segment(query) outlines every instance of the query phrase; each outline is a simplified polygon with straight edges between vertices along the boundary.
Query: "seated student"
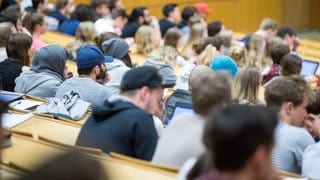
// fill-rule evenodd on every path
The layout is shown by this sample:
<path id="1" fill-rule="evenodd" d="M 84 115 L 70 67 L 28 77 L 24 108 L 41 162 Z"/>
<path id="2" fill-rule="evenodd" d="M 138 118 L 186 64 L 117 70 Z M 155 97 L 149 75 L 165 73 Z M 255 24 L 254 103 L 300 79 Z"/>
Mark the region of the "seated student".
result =
<path id="1" fill-rule="evenodd" d="M 76 54 L 77 51 L 81 46 L 90 44 L 93 45 L 95 44 L 96 35 L 95 28 L 93 22 L 89 21 L 83 21 L 85 22 L 81 22 L 78 27 L 77 30 L 75 37 L 75 41 L 71 42 L 67 44 L 66 48 L 73 58 L 69 60 L 75 60 L 77 59 Z"/>
<path id="2" fill-rule="evenodd" d="M 160 112 L 163 90 L 166 86 L 163 82 L 161 76 L 156 68 L 148 66 L 144 66 L 129 70 L 123 77 L 121 84 L 121 93 L 117 96 L 113 96 L 101 107 L 94 109 L 92 115 L 83 126 L 78 137 L 76 144 L 78 146 L 84 146 L 96 148 L 100 148 L 103 152 L 108 153 L 111 151 L 119 153 L 136 158 L 150 161 L 155 149 L 158 137 L 153 121 L 152 114 L 156 114 L 159 110 Z"/>
<path id="3" fill-rule="evenodd" d="M 98 35 L 103 34 L 101 33 L 110 32 L 115 33 L 118 35 L 116 36 L 121 36 L 122 32 L 123 29 L 128 20 L 128 18 L 126 12 L 123 10 L 115 10 L 111 13 L 111 17 L 106 19 L 107 18 L 101 18 L 95 21 L 94 26 L 95 24 L 95 29 Z"/>
<path id="4" fill-rule="evenodd" d="M 308 146 L 304 152 L 303 156 L 302 169 L 302 175 L 309 178 L 314 179 L 316 179 L 320 177 L 320 172 L 318 168 L 320 165 L 320 141 L 319 143 L 320 137 L 320 120 L 318 116 L 319 116 L 320 112 L 320 91 L 319 89 L 315 89 L 313 90 L 314 96 L 310 96 L 313 98 L 309 98 L 310 101 L 307 107 L 307 110 L 309 114 L 309 118 L 305 122 L 305 126 L 312 135 L 317 142 L 316 144 Z"/>
<path id="5" fill-rule="evenodd" d="M 262 84 L 264 84 L 271 80 L 273 77 L 281 75 L 280 74 L 280 68 L 281 60 L 285 55 L 290 53 L 290 49 L 285 45 L 281 44 L 282 45 L 278 45 L 271 49 L 270 55 L 273 62 L 272 66 L 271 67 L 268 72 L 263 74 L 263 77 Z"/>
<path id="6" fill-rule="evenodd" d="M 103 56 L 103 54 L 97 46 L 90 45 L 86 45 L 82 47 L 77 51 L 77 70 L 80 77 L 73 77 L 63 82 L 58 88 L 55 95 L 56 97 L 61 98 L 67 93 L 71 91 L 78 93 L 83 100 L 91 103 L 91 106 L 102 106 L 105 100 L 107 100 L 112 94 L 106 87 L 95 81 L 98 79 L 105 80 L 107 75 L 107 71 L 106 67 L 104 63 L 107 62 L 112 61 L 112 58 Z"/>
<path id="7" fill-rule="evenodd" d="M 204 36 L 205 29 L 205 25 L 196 18 L 192 18 L 196 20 L 190 20 L 192 21 L 190 24 L 190 33 L 188 38 L 181 51 L 181 54 L 187 58 L 188 59 L 192 59 L 196 57 L 196 55 L 193 48 L 194 46 L 194 44 L 198 43 Z"/>
<path id="8" fill-rule="evenodd" d="M 220 31 L 225 29 L 224 25 L 220 22 L 222 21 L 214 21 L 210 23 L 209 23 L 207 27 L 208 36 L 210 37 L 214 37 L 219 34 Z"/>
<path id="9" fill-rule="evenodd" d="M 172 119 L 172 115 L 173 115 L 176 104 L 179 103 L 185 104 L 190 106 L 191 107 L 192 106 L 191 93 L 191 84 L 190 82 L 194 80 L 195 76 L 196 72 L 204 71 L 202 72 L 205 73 L 209 73 L 205 71 L 211 71 L 211 70 L 203 66 L 197 66 L 199 70 L 195 71 L 195 73 L 191 73 L 194 69 L 196 66 L 193 64 L 189 63 L 181 69 L 180 70 L 180 75 L 177 80 L 177 82 L 175 86 L 175 90 L 170 96 L 166 102 L 165 100 L 165 113 L 164 120 L 167 121 Z M 193 74 L 193 76 L 190 75 Z"/>
<path id="10" fill-rule="evenodd" d="M 227 75 L 220 73 L 215 73 L 209 70 L 205 70 L 205 73 L 202 73 L 203 68 L 196 69 L 191 73 L 197 73 L 191 76 L 196 76 L 190 83 L 191 85 L 192 105 L 196 115 L 184 115 L 172 120 L 163 133 L 158 142 L 156 150 L 152 160 L 153 163 L 181 167 L 185 161 L 192 157 L 197 157 L 203 153 L 205 149 L 201 141 L 206 118 L 207 118 L 210 112 L 211 108 L 217 105 L 221 105 L 230 101 L 231 99 L 231 85 Z"/>
<path id="11" fill-rule="evenodd" d="M 190 31 L 190 27 L 188 25 L 190 21 L 190 19 L 194 17 L 199 16 L 198 10 L 194 7 L 190 6 L 186 6 L 183 10 L 181 14 L 182 16 L 182 20 L 178 26 L 178 28 L 182 30 L 183 34 L 183 42 L 186 42 L 189 36 Z"/>
<path id="12" fill-rule="evenodd" d="M 178 52 L 180 48 L 181 48 L 183 43 L 182 40 L 182 35 L 183 37 L 182 31 L 176 28 L 170 28 L 166 33 L 163 39 L 164 43 L 163 41 L 164 46 L 171 46 L 177 50 Z M 182 66 L 186 64 L 187 63 L 185 59 L 179 54 L 178 55 L 174 64 L 178 66 Z"/>
<path id="13" fill-rule="evenodd" d="M 287 45 L 288 46 L 290 50 L 295 51 L 299 44 L 297 43 L 298 39 L 297 40 L 296 32 L 290 27 L 282 27 L 278 30 L 277 35 L 278 37 L 282 38 L 283 42 L 283 44 Z"/>
<path id="14" fill-rule="evenodd" d="M 229 53 L 229 49 L 231 46 L 236 44 L 236 40 L 234 36 L 234 34 L 232 30 L 225 30 L 227 29 L 220 31 L 219 36 L 222 38 L 224 47 L 224 55 L 228 55 Z"/>
<path id="15" fill-rule="evenodd" d="M 0 63 L 0 74 L 2 86 L 2 90 L 10 91 L 14 91 L 15 83 L 15 79 L 19 76 L 21 72 L 29 70 L 29 66 L 31 65 L 30 60 L 33 56 L 34 52 L 34 50 L 32 46 L 32 38 L 29 36 L 23 33 L 16 33 L 18 34 L 13 34 L 9 35 L 9 36 L 6 43 L 6 49 L 8 57 L 7 59 Z"/>
<path id="16" fill-rule="evenodd" d="M 257 34 L 253 34 L 252 36 L 251 34 L 250 40 L 245 44 L 246 56 L 246 66 L 258 68 L 257 69 L 260 71 L 262 71 L 268 64 L 268 62 L 266 62 L 265 55 L 265 38 L 262 36 Z"/>
<path id="17" fill-rule="evenodd" d="M 258 35 L 263 36 L 265 40 L 266 40 L 274 36 L 276 36 L 278 28 L 277 22 L 273 19 L 269 18 L 264 18 L 261 22 L 259 28 L 254 34 Z M 245 44 L 250 40 L 251 36 L 252 35 L 248 35 L 246 36 L 239 41 L 241 41 L 245 43 Z"/>
<path id="18" fill-rule="evenodd" d="M 44 15 L 39 13 L 31 13 L 33 14 L 27 13 L 29 14 L 26 14 L 22 22 L 23 27 L 25 27 L 29 32 L 32 37 L 33 43 L 33 47 L 37 50 L 41 49 L 42 47 L 46 46 L 46 42 L 45 44 L 40 38 L 40 36 L 44 34 L 47 30 L 47 24 L 45 20 Z"/>
<path id="19" fill-rule="evenodd" d="M 106 65 L 110 77 L 110 81 L 104 85 L 113 93 L 111 94 L 120 94 L 120 84 L 124 74 L 129 70 L 132 66 L 131 60 L 128 52 L 129 48 L 128 44 L 123 40 L 119 38 L 113 38 L 104 42 L 103 41 L 102 47 L 104 54 L 108 56 L 111 56 L 115 59 L 111 62 L 107 62 Z"/>
<path id="20" fill-rule="evenodd" d="M 235 60 L 236 63 L 239 68 L 243 68 L 241 67 L 245 66 L 245 51 L 244 47 L 242 47 L 238 45 L 234 45 L 230 47 L 228 54 L 228 56 Z"/>
<path id="21" fill-rule="evenodd" d="M 190 180 L 195 179 L 219 180 L 226 179 L 243 179 L 250 180 L 263 179 L 268 180 L 275 179 L 279 179 L 272 165 L 271 155 L 274 142 L 274 132 L 276 127 L 277 121 L 276 115 L 270 110 L 264 107 L 245 105 L 230 105 L 223 108 L 219 108 L 213 111 L 210 115 L 204 130 L 203 141 L 206 147 L 206 151 L 188 175 L 186 179 Z"/>
<path id="22" fill-rule="evenodd" d="M 0 62 L 4 61 L 7 57 L 6 48 L 6 42 L 9 35 L 16 32 L 15 28 L 13 24 L 9 22 L 4 22 L 0 23 Z"/>
<path id="23" fill-rule="evenodd" d="M 71 15 L 75 9 L 75 5 L 73 1 L 74 0 L 57 0 L 56 3 L 56 9 L 48 13 L 47 16 L 53 17 L 54 18 L 58 20 L 60 26 L 65 20 L 70 19 Z"/>
<path id="24" fill-rule="evenodd" d="M 161 37 L 157 35 L 156 29 L 151 26 L 145 25 L 143 25 L 139 27 L 135 35 L 135 43 L 136 49 L 133 53 L 135 54 L 132 54 L 134 58 L 132 59 L 134 64 L 142 65 L 145 63 L 144 62 L 150 54 L 151 52 L 159 48 L 160 46 Z"/>
<path id="25" fill-rule="evenodd" d="M 159 24 L 162 38 L 164 36 L 167 30 L 173 27 L 176 27 L 179 22 L 180 24 L 181 18 L 181 13 L 177 4 L 166 4 L 163 8 L 162 12 L 165 18 L 159 20 Z"/>
<path id="26" fill-rule="evenodd" d="M 164 46 L 155 51 L 150 54 L 150 58 L 145 61 L 144 65 L 156 67 L 158 70 L 159 68 L 159 73 L 162 75 L 163 79 L 166 83 L 167 84 L 171 84 L 172 86 L 172 88 L 175 84 L 177 79 L 173 68 L 175 67 L 176 61 L 178 54 L 177 50 L 171 46 Z"/>
<path id="27" fill-rule="evenodd" d="M 111 1 L 105 0 L 91 0 L 91 1 L 90 5 L 93 10 L 95 14 L 95 19 L 103 18 L 108 19 L 110 18 L 110 14 L 112 10 L 110 6 L 111 2 L 110 4 Z"/>
<path id="28" fill-rule="evenodd" d="M 122 28 L 121 38 L 124 38 L 135 37 L 135 35 L 138 29 L 141 25 L 147 25 L 151 24 L 152 20 L 152 18 L 149 11 L 147 7 L 137 7 L 133 9 L 129 18 L 129 22 L 125 25 L 123 29 Z"/>
<path id="29" fill-rule="evenodd" d="M 281 66 L 280 75 L 274 77 L 266 83 L 265 82 L 264 86 L 268 86 L 270 83 L 276 79 L 280 78 L 283 76 L 300 76 L 300 74 L 302 66 L 302 60 L 299 56 L 292 54 L 286 54 L 281 60 Z M 307 81 L 307 76 L 306 79 Z"/>
<path id="30" fill-rule="evenodd" d="M 82 4 L 78 4 L 74 12 L 72 13 L 71 18 L 66 20 L 60 25 L 58 30 L 59 32 L 74 36 L 75 36 L 76 31 L 80 22 L 85 21 L 90 21 L 94 22 L 95 20 L 95 16 L 94 12 L 90 6 Z"/>
<path id="31" fill-rule="evenodd" d="M 224 52 L 223 40 L 218 36 L 219 37 L 212 37 L 202 38 L 199 42 L 194 44 L 193 47 L 194 52 L 198 55 L 194 63 L 198 65 L 207 65 L 209 68 L 212 62 L 212 58 L 213 60 L 217 55 L 225 53 Z"/>
<path id="32" fill-rule="evenodd" d="M 21 73 L 19 77 L 16 78 L 15 83 L 16 84 L 15 88 L 15 92 L 18 92 L 27 94 L 42 98 L 54 97 L 58 88 L 65 79 L 65 75 L 64 73 L 66 61 L 68 57 L 67 51 L 62 47 L 58 45 L 49 45 L 42 48 L 35 53 L 30 70 L 25 72 Z"/>
<path id="33" fill-rule="evenodd" d="M 237 65 L 233 59 L 228 56 L 224 55 L 216 55 L 212 60 L 212 62 L 210 66 L 213 71 L 227 71 L 230 76 L 231 77 L 235 77 L 238 71 Z"/>
<path id="34" fill-rule="evenodd" d="M 233 98 L 237 103 L 242 104 L 258 105 L 259 103 L 258 94 L 259 96 L 259 89 L 261 84 L 262 78 L 258 70 L 252 67 L 243 67 L 243 68 L 239 70 L 239 71 L 235 77 L 233 84 Z"/>
<path id="35" fill-rule="evenodd" d="M 308 97 L 310 90 L 305 80 L 300 77 L 283 77 L 275 80 L 266 86 L 265 95 L 266 105 L 277 112 L 279 121 L 277 127 L 275 134 L 275 147 L 272 156 L 274 166 L 280 170 L 300 174 L 301 172 L 303 153 L 308 146 L 314 144 L 315 141 L 307 130 L 303 128 L 304 121 L 307 114 L 306 108 L 308 104 Z"/>
<path id="36" fill-rule="evenodd" d="M 46 14 L 49 10 L 49 1 L 47 0 L 32 0 L 32 6 L 27 7 L 26 6 L 25 11 L 32 13 L 42 13 Z"/>

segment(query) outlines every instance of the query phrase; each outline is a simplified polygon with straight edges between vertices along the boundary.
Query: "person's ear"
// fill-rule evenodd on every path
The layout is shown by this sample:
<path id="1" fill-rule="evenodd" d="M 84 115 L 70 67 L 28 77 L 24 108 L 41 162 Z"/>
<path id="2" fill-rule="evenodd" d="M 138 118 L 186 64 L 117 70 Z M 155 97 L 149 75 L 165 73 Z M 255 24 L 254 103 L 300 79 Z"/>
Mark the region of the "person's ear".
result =
<path id="1" fill-rule="evenodd" d="M 94 68 L 94 73 L 98 75 L 99 73 L 100 75 L 100 68 L 97 64 Z"/>
<path id="2" fill-rule="evenodd" d="M 285 111 L 287 115 L 291 115 L 294 108 L 293 103 L 291 102 L 286 102 L 284 105 Z"/>
<path id="3" fill-rule="evenodd" d="M 141 88 L 139 92 L 141 101 L 146 102 L 148 100 L 149 96 L 149 91 L 150 91 L 148 87 L 145 86 Z"/>

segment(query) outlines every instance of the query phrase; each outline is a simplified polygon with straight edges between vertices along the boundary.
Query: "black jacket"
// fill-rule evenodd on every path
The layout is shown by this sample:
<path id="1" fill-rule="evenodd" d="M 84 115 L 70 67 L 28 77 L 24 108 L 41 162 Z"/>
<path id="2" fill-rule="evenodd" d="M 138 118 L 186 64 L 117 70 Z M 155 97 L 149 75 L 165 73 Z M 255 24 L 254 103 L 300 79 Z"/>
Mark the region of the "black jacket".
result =
<path id="1" fill-rule="evenodd" d="M 92 114 L 82 128 L 76 143 L 76 145 L 97 148 L 101 149 L 103 152 L 108 153 L 111 151 L 123 154 L 129 156 L 149 161 L 152 157 L 157 143 L 157 134 L 152 116 L 152 115 L 141 109 L 129 102 L 118 100 L 119 101 L 111 102 L 105 101 L 104 106 L 95 108 Z"/>

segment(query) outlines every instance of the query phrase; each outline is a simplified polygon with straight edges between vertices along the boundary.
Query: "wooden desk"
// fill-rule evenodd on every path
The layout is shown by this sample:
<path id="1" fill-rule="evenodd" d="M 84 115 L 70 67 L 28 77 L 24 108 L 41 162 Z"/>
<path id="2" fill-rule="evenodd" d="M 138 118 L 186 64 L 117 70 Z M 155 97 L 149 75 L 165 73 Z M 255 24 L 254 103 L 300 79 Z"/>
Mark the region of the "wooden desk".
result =
<path id="1" fill-rule="evenodd" d="M 3 164 L 8 165 L 14 165 L 15 167 L 19 167 L 19 169 L 29 171 L 33 169 L 43 163 L 47 159 L 59 154 L 66 153 L 69 149 L 65 147 L 60 147 L 56 145 L 42 142 L 33 139 L 28 137 L 12 134 L 12 146 L 2 150 L 2 154 Z M 122 161 L 101 156 L 91 155 L 91 156 L 99 161 L 104 166 L 107 171 L 110 178 L 115 180 L 122 179 L 139 180 L 143 179 L 164 180 L 171 180 L 175 179 L 176 173 L 171 173 L 158 169 L 145 168 L 140 166 L 135 166 Z"/>
<path id="2" fill-rule="evenodd" d="M 47 31 L 46 33 L 41 36 L 40 35 L 40 39 L 46 43 L 51 44 L 58 44 L 64 47 L 69 43 L 75 41 L 75 37 L 73 36 L 71 36 L 57 32 L 51 31 Z"/>
<path id="3" fill-rule="evenodd" d="M 11 129 L 13 131 L 17 131 L 19 132 L 32 134 L 35 139 L 37 139 L 40 137 L 52 140 L 61 143 L 74 146 L 81 129 L 82 128 L 74 124 L 67 122 L 45 118 L 42 118 L 38 116 L 36 116 L 31 119 Z"/>

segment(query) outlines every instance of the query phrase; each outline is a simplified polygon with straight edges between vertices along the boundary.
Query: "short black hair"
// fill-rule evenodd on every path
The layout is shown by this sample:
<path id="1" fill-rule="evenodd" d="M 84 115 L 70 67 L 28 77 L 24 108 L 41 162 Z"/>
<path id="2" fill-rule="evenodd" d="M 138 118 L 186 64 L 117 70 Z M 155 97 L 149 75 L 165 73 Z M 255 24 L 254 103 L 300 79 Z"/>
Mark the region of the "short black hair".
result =
<path id="1" fill-rule="evenodd" d="M 171 3 L 170 4 L 166 4 L 163 8 L 162 12 L 165 17 L 168 17 L 170 13 L 174 11 L 175 7 L 179 6 L 177 5 L 179 4 Z"/>
<path id="2" fill-rule="evenodd" d="M 188 22 L 190 18 L 191 17 L 196 13 L 199 11 L 194 7 L 192 6 L 188 6 L 184 8 L 181 14 L 183 19 L 183 20 Z"/>
<path id="3" fill-rule="evenodd" d="M 272 48 L 270 52 L 270 56 L 272 60 L 275 64 L 279 64 L 280 66 L 281 62 L 281 59 L 286 55 L 290 53 L 290 50 L 288 46 L 283 44 L 279 44 L 281 45 L 278 45 Z"/>
<path id="4" fill-rule="evenodd" d="M 287 35 L 291 36 L 290 37 L 297 34 L 296 33 L 291 27 L 280 27 L 282 28 L 278 29 L 277 34 L 278 37 L 283 38 Z"/>
<path id="5" fill-rule="evenodd" d="M 148 7 L 137 7 L 133 9 L 129 18 L 130 21 L 138 21 L 139 17 L 144 16 L 144 10 L 148 9 L 146 8 Z"/>
<path id="6" fill-rule="evenodd" d="M 37 9 L 39 4 L 42 3 L 44 3 L 45 0 L 32 0 L 32 7 L 35 9 Z"/>
<path id="7" fill-rule="evenodd" d="M 203 140 L 208 152 L 212 156 L 209 160 L 215 168 L 219 171 L 234 171 L 239 170 L 244 167 L 248 160 L 254 153 L 258 147 L 262 146 L 271 150 L 274 142 L 274 131 L 278 121 L 276 114 L 268 108 L 260 106 L 244 105 L 233 104 L 225 107 L 216 108 L 209 117 L 204 132 Z"/>
<path id="8" fill-rule="evenodd" d="M 74 12 L 72 13 L 71 18 L 72 19 L 76 19 L 80 21 L 81 22 L 85 21 L 89 21 L 94 22 L 95 20 L 95 13 L 93 9 L 88 5 L 82 4 L 78 4 Z"/>
<path id="9" fill-rule="evenodd" d="M 213 37 L 214 36 L 220 32 L 222 28 L 222 24 L 221 21 L 214 21 L 210 23 L 207 28 L 208 34 L 209 37 Z"/>
<path id="10" fill-rule="evenodd" d="M 88 68 L 78 68 L 77 71 L 79 75 L 89 75 L 92 71 L 95 66 L 94 67 Z"/>

